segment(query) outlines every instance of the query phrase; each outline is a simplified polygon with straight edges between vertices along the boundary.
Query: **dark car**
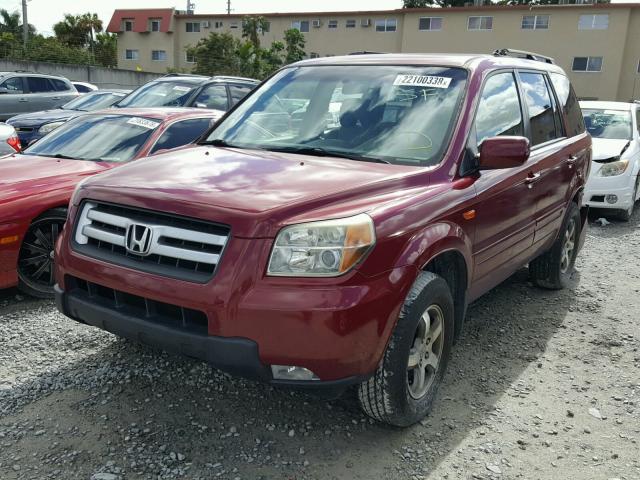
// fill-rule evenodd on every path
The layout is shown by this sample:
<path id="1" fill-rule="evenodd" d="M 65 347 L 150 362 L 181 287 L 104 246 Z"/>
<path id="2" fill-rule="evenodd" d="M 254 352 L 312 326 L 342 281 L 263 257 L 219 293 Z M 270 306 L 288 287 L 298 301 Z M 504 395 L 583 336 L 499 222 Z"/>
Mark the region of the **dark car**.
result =
<path id="1" fill-rule="evenodd" d="M 168 74 L 137 88 L 116 106 L 131 108 L 154 107 L 193 107 L 211 109 L 226 112 L 259 84 L 258 80 L 240 77 L 224 76 L 217 76 L 211 77 L 186 74 Z"/>
<path id="2" fill-rule="evenodd" d="M 534 284 L 554 290 L 568 285 L 586 230 L 588 209 L 581 203 L 591 161 L 591 139 L 585 129 L 579 104 L 563 69 L 538 56 L 502 51 L 493 55 L 388 54 L 333 57 L 304 61 L 284 67 L 248 97 L 195 145 L 86 180 L 72 195 L 68 223 L 56 250 L 57 307 L 71 318 L 118 335 L 205 360 L 225 371 L 274 384 L 347 390 L 355 385 L 363 411 L 377 420 L 404 427 L 418 421 L 429 412 L 464 321 L 466 306 L 527 264 Z M 295 122 L 273 121 L 287 114 L 282 99 L 295 100 Z"/>
<path id="3" fill-rule="evenodd" d="M 109 170 L 146 156 L 151 156 L 192 142 L 220 118 L 217 112 L 197 109 L 114 109 L 90 113 L 71 120 L 20 154 L 0 158 L 0 255 L 0 288 L 18 286 L 23 292 L 40 297 L 53 296 L 53 245 L 66 219 L 66 211 L 69 199 L 77 183 L 91 175 Z"/>
<path id="4" fill-rule="evenodd" d="M 0 122 L 18 114 L 55 108 L 68 102 L 78 96 L 78 92 L 68 79 L 57 76 L 26 72 L 0 72 Z"/>
<path id="5" fill-rule="evenodd" d="M 126 90 L 101 90 L 88 93 L 78 97 L 56 109 L 17 115 L 9 119 L 6 123 L 12 125 L 16 130 L 23 146 L 26 146 L 60 126 L 72 118 L 82 114 L 107 108 L 123 99 L 130 92 Z"/>

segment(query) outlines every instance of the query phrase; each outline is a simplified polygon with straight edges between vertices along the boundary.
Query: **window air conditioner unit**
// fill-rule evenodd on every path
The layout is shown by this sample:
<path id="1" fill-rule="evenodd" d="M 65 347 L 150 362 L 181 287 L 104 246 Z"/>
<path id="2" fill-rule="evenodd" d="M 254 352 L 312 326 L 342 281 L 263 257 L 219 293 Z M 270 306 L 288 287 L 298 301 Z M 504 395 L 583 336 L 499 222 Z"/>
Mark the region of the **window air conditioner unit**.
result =
<path id="1" fill-rule="evenodd" d="M 361 27 L 367 27 L 371 26 L 371 19 L 362 19 L 361 22 Z"/>
<path id="2" fill-rule="evenodd" d="M 187 11 L 185 10 L 175 10 L 175 14 L 178 15 L 186 15 L 187 13 Z"/>
<path id="3" fill-rule="evenodd" d="M 204 28 L 210 28 L 210 22 L 208 21 L 204 21 L 202 22 L 201 23 L 201 27 Z"/>
<path id="4" fill-rule="evenodd" d="M 320 28 L 321 26 L 321 20 L 319 19 L 317 19 L 312 21 L 312 26 L 315 28 Z"/>

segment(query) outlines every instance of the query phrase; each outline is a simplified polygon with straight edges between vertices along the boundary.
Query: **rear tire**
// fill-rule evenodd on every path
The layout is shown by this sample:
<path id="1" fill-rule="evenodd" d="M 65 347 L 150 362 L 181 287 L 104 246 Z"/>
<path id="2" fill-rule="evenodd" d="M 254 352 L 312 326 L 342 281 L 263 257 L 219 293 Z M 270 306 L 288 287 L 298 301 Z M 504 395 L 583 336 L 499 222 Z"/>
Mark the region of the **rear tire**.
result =
<path id="1" fill-rule="evenodd" d="M 361 407 L 367 415 L 377 420 L 394 426 L 405 427 L 420 421 L 429 413 L 445 372 L 452 349 L 454 334 L 454 303 L 449 287 L 444 279 L 432 272 L 422 272 L 414 284 L 406 299 L 381 363 L 373 376 L 359 386 L 358 396 Z"/>
<path id="2" fill-rule="evenodd" d="M 35 219 L 30 226 L 25 235 L 20 249 L 17 268 L 19 281 L 18 288 L 24 293 L 37 298 L 54 298 L 54 272 L 53 253 L 56 241 L 66 220 L 67 210 L 63 208 L 57 208 L 48 211 Z"/>
<path id="3" fill-rule="evenodd" d="M 581 226 L 580 210 L 575 203 L 571 202 L 564 219 L 557 238 L 550 250 L 549 250 L 530 262 L 529 270 L 532 281 L 539 287 L 558 290 L 566 287 L 573 272 L 576 257 L 577 257 Z"/>

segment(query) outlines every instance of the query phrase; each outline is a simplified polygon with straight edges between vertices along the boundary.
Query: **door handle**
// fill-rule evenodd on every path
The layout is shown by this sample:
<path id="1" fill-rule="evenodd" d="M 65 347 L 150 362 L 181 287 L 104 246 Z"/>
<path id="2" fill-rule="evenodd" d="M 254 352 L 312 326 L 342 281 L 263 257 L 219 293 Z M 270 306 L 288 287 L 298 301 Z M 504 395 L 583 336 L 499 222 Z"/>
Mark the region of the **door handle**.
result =
<path id="1" fill-rule="evenodd" d="M 60 97 L 52 97 L 52 100 L 60 100 Z"/>
<path id="2" fill-rule="evenodd" d="M 577 162 L 578 158 L 577 156 L 572 155 L 568 157 L 567 162 L 569 168 L 572 168 L 575 164 Z"/>
<path id="3" fill-rule="evenodd" d="M 27 102 L 27 99 L 23 98 L 21 98 L 20 97 L 19 102 Z"/>
<path id="4" fill-rule="evenodd" d="M 529 189 L 533 187 L 531 186 L 541 178 L 541 174 L 539 173 L 530 173 L 525 180 L 525 184 L 527 184 Z"/>

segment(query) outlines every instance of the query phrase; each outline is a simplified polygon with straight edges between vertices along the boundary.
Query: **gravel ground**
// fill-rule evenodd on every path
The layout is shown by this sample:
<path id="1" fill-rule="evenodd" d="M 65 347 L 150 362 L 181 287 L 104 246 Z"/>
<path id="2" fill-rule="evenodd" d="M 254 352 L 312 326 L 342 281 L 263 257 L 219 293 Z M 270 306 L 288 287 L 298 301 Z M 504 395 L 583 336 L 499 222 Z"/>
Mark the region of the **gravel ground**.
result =
<path id="1" fill-rule="evenodd" d="M 640 479 L 640 327 L 638 322 L 640 262 L 640 214 L 628 224 L 614 223 L 604 226 L 592 224 L 571 288 L 557 293 L 536 289 L 528 282 L 526 268 L 470 307 L 465 334 L 456 349 L 433 413 L 419 425 L 403 430 L 381 426 L 363 416 L 352 396 L 330 401 L 229 377 L 200 363 L 168 355 L 75 323 L 58 314 L 51 303 L 21 297 L 14 291 L 0 292 L 0 479 L 81 479 L 104 480 L 145 479 L 482 479 Z"/>

